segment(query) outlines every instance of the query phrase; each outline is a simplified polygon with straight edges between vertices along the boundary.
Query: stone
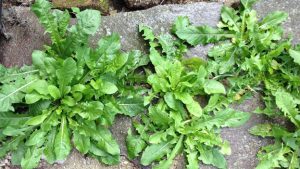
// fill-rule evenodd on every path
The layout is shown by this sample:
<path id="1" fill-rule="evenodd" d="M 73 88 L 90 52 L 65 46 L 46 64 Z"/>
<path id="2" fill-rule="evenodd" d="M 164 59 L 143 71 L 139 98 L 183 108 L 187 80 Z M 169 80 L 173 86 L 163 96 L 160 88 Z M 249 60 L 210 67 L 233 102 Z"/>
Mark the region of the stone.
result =
<path id="1" fill-rule="evenodd" d="M 132 12 L 120 13 L 111 16 L 107 16 L 102 18 L 101 28 L 91 40 L 91 44 L 97 44 L 98 39 L 104 36 L 113 33 L 118 33 L 122 38 L 121 42 L 123 50 L 129 50 L 136 49 L 144 51 L 147 51 L 147 46 L 141 35 L 138 31 L 138 25 L 141 24 L 147 25 L 153 28 L 154 33 L 158 34 L 169 32 L 173 23 L 178 16 L 188 16 L 193 24 L 200 25 L 206 25 L 215 26 L 219 21 L 220 16 L 220 12 L 222 5 L 221 3 L 208 3 L 200 2 L 195 4 L 175 5 L 170 5 L 156 6 L 152 8 L 145 10 Z M 205 57 L 210 45 L 207 46 L 198 46 L 192 49 L 187 53 L 187 57 L 200 56 Z"/>
<path id="2" fill-rule="evenodd" d="M 82 9 L 91 8 L 97 9 L 101 11 L 102 11 L 103 14 L 108 14 L 109 12 L 109 1 L 107 0 L 52 0 L 54 7 L 62 9 L 69 9 L 73 7 L 78 7 Z"/>
<path id="3" fill-rule="evenodd" d="M 163 2 L 161 1 L 163 0 L 125 0 L 127 7 L 132 9 L 143 8 L 147 8 L 158 5 Z"/>
<path id="4" fill-rule="evenodd" d="M 33 50 L 42 49 L 44 44 L 50 43 L 48 37 L 44 35 L 44 30 L 41 26 L 34 14 L 31 12 L 29 8 L 25 7 L 12 7 L 14 8 L 7 9 L 3 11 L 3 17 L 6 30 L 11 36 L 11 39 L 7 40 L 0 36 L 0 62 L 6 66 L 10 67 L 15 66 L 21 66 L 25 64 L 31 64 L 31 54 Z"/>
<path id="5" fill-rule="evenodd" d="M 144 9 L 159 5 L 166 4 L 182 4 L 193 3 L 197 2 L 210 1 L 208 0 L 125 0 L 126 4 L 129 9 Z M 213 2 L 224 2 L 226 4 L 230 5 L 235 2 L 240 1 L 238 0 L 211 0 Z"/>

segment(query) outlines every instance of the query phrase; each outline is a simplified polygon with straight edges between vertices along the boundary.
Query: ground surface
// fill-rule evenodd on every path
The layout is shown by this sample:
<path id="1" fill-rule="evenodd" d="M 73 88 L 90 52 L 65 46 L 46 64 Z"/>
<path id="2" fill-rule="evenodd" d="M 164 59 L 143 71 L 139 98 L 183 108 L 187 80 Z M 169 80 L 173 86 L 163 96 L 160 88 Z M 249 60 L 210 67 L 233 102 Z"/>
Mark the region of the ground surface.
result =
<path id="1" fill-rule="evenodd" d="M 196 3 L 194 4 L 158 6 L 147 10 L 124 13 L 118 13 L 114 15 L 103 17 L 102 27 L 98 32 L 96 36 L 91 39 L 91 43 L 95 45 L 99 37 L 115 32 L 120 34 L 122 37 L 123 50 L 127 50 L 136 49 L 145 50 L 145 45 L 137 31 L 137 25 L 143 23 L 153 27 L 156 33 L 165 32 L 169 30 L 171 24 L 177 16 L 183 15 L 187 15 L 194 24 L 200 25 L 207 24 L 213 26 L 218 23 L 222 3 Z M 43 34 L 43 30 L 32 13 L 27 8 L 21 7 L 17 7 L 5 12 L 6 24 L 6 29 L 12 34 L 12 39 L 8 41 L 4 39 L 0 40 L 0 62 L 8 66 L 30 64 L 31 60 L 31 54 L 34 49 L 42 49 L 44 44 L 49 42 L 48 37 Z M 266 121 L 264 117 L 253 115 L 246 125 L 239 128 L 224 129 L 222 132 L 223 138 L 230 141 L 232 149 L 232 155 L 227 157 L 229 169 L 253 169 L 257 163 L 255 156 L 260 146 L 267 144 L 269 140 L 263 139 L 249 135 L 248 129 L 258 123 Z M 111 167 L 104 166 L 95 160 L 81 155 L 74 150 L 71 156 L 62 164 L 48 165 L 42 164 L 40 168 L 55 169 L 80 169 L 84 168 L 93 169 L 129 169 L 150 168 L 140 166 L 137 161 L 128 161 L 126 158 L 125 137 L 128 129 L 131 125 L 129 118 L 119 116 L 116 120 L 115 124 L 111 129 L 115 137 L 118 141 L 121 147 L 122 161 L 120 165 Z M 300 10 L 300 0 L 261 0 L 255 6 L 260 16 L 264 16 L 268 13 L 275 10 L 282 10 L 289 13 L 289 18 L 285 25 L 287 31 L 286 34 L 294 34 L 295 39 L 294 42 L 300 42 Z M 258 106 L 262 106 L 258 96 L 239 105 L 232 106 L 243 111 L 251 112 Z M 210 46 L 199 46 L 190 50 L 186 57 L 200 56 L 201 57 L 205 56 Z M 173 165 L 173 169 L 184 169 L 184 160 L 180 155 Z M 212 168 L 213 167 L 203 166 L 204 169 Z"/>

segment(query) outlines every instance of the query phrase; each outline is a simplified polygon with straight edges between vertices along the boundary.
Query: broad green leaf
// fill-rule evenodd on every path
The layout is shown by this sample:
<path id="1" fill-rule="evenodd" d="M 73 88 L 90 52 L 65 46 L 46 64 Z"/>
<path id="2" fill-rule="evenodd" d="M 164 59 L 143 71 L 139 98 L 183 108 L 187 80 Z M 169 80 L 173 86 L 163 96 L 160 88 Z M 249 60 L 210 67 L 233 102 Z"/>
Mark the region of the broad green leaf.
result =
<path id="1" fill-rule="evenodd" d="M 173 109 L 176 110 L 177 109 L 176 106 L 177 108 L 176 104 L 176 100 L 174 96 L 171 92 L 169 92 L 164 95 L 164 99 L 168 106 Z"/>
<path id="2" fill-rule="evenodd" d="M 206 80 L 204 84 L 204 91 L 208 94 L 226 94 L 226 92 L 225 88 L 223 84 L 215 80 Z"/>
<path id="3" fill-rule="evenodd" d="M 175 157 L 181 152 L 183 145 L 183 135 L 181 135 L 175 146 L 171 152 L 172 153 L 168 156 L 167 160 L 165 160 L 161 161 L 158 165 L 153 168 L 156 169 L 169 169 L 171 166 Z"/>
<path id="4" fill-rule="evenodd" d="M 284 113 L 284 115 L 288 117 L 291 121 L 292 122 L 298 127 L 300 127 L 300 121 L 297 120 L 296 117 L 299 113 L 299 111 L 296 107 L 297 105 L 291 94 L 281 89 L 281 91 L 279 88 L 275 94 L 276 100 L 276 104 L 280 110 L 281 109 Z"/>
<path id="5" fill-rule="evenodd" d="M 100 11 L 96 10 L 92 10 L 88 9 L 88 10 L 81 11 L 80 13 L 76 14 L 77 20 L 77 25 L 76 25 L 78 33 L 79 32 L 81 32 L 85 34 L 91 35 L 95 34 L 98 29 L 100 25 L 101 18 Z"/>
<path id="6" fill-rule="evenodd" d="M 113 34 L 100 39 L 98 43 L 98 45 L 97 52 L 101 55 L 105 54 L 110 55 L 117 54 L 115 53 L 121 49 L 120 40 L 121 40 L 119 35 L 114 33 Z M 97 61 L 96 59 L 95 61 Z"/>
<path id="7" fill-rule="evenodd" d="M 55 148 L 55 140 L 57 132 L 57 128 L 55 127 L 53 127 L 51 131 L 48 134 L 46 140 L 47 140 L 45 146 L 45 148 L 43 152 L 45 156 L 46 161 L 51 164 L 52 164 L 56 161 Z"/>
<path id="8" fill-rule="evenodd" d="M 175 93 L 175 97 L 183 102 L 186 106 L 186 107 L 191 114 L 197 117 L 200 117 L 201 116 L 203 111 L 199 103 L 194 100 L 192 96 L 187 93 Z"/>
<path id="9" fill-rule="evenodd" d="M 226 110 L 217 111 L 215 114 L 215 116 L 211 116 L 205 119 L 197 119 L 192 127 L 185 127 L 184 132 L 191 133 L 189 132 L 194 132 L 194 130 L 198 130 L 207 128 L 208 129 L 210 130 L 214 128 L 212 127 L 219 127 L 217 128 L 224 127 L 237 127 L 243 124 L 249 120 L 250 116 L 250 114 L 249 113 L 241 112 L 231 109 L 224 109 Z"/>
<path id="10" fill-rule="evenodd" d="M 239 27 L 238 22 L 240 18 L 237 14 L 237 13 L 233 8 L 225 6 L 223 6 L 221 11 L 221 15 L 223 22 L 227 23 L 230 30 L 232 30 L 238 32 L 240 31 Z"/>
<path id="11" fill-rule="evenodd" d="M 60 128 L 55 138 L 55 141 L 54 146 L 55 144 L 54 150 L 56 157 L 57 160 L 65 160 L 66 158 L 69 154 L 71 150 L 71 144 L 70 140 L 69 131 L 67 123 L 67 120 L 65 116 L 64 115 L 61 119 Z"/>
<path id="12" fill-rule="evenodd" d="M 26 104 L 33 104 L 37 102 L 43 98 L 43 96 L 37 93 L 32 93 L 30 94 L 26 94 L 25 96 Z"/>
<path id="13" fill-rule="evenodd" d="M 1 123 L 0 124 L 0 128 L 5 128 L 7 126 L 16 126 L 24 124 L 25 122 L 31 118 L 30 116 L 26 115 L 22 115 L 10 112 L 0 112 L 0 119 Z"/>
<path id="14" fill-rule="evenodd" d="M 154 144 L 158 144 L 164 141 L 167 141 L 168 132 L 166 131 L 158 131 L 154 133 L 155 134 L 150 135 L 149 139 L 149 143 Z"/>
<path id="15" fill-rule="evenodd" d="M 203 111 L 199 103 L 195 101 L 191 102 L 193 103 L 187 104 L 186 105 L 186 106 L 189 112 L 193 115 L 197 117 L 200 117 L 201 116 Z"/>
<path id="16" fill-rule="evenodd" d="M 56 70 L 56 74 L 58 81 L 59 86 L 60 84 L 60 88 L 62 95 L 64 95 L 66 91 L 65 92 L 65 87 L 70 84 L 76 73 L 77 69 L 76 62 L 71 58 L 66 58 L 68 59 L 64 60 L 62 65 L 60 69 Z"/>
<path id="17" fill-rule="evenodd" d="M 119 108 L 120 108 L 120 114 L 123 114 L 132 117 L 137 115 L 145 111 L 145 107 L 143 105 L 143 99 L 142 97 L 138 97 L 128 98 L 123 97 L 123 98 L 118 99 L 117 103 Z"/>
<path id="18" fill-rule="evenodd" d="M 270 145 L 263 147 L 263 150 L 267 152 L 265 153 L 259 152 L 258 155 L 260 162 L 256 167 L 256 169 L 277 168 L 280 167 L 280 163 L 283 162 L 287 162 L 286 158 L 284 156 L 291 151 L 286 147 L 281 145 L 275 144 L 272 145 Z"/>
<path id="19" fill-rule="evenodd" d="M 290 56 L 295 60 L 293 61 L 299 65 L 300 65 L 300 51 L 295 51 L 297 50 L 290 49 L 289 52 Z"/>
<path id="20" fill-rule="evenodd" d="M 22 144 L 19 144 L 17 150 L 16 150 L 12 152 L 12 156 L 11 163 L 14 165 L 21 165 L 22 158 L 24 157 L 26 150 L 26 145 L 25 147 L 24 143 L 20 143 Z"/>
<path id="21" fill-rule="evenodd" d="M 52 85 L 49 85 L 48 87 L 48 91 L 51 96 L 55 99 L 59 99 L 61 96 L 61 94 L 59 90 L 56 86 Z"/>
<path id="22" fill-rule="evenodd" d="M 174 40 L 173 41 L 172 36 L 169 34 L 163 34 L 158 37 L 158 40 L 162 48 L 162 52 L 163 52 L 168 56 L 166 57 L 172 58 L 174 57 L 176 50 L 174 43 L 173 44 Z"/>
<path id="23" fill-rule="evenodd" d="M 163 142 L 159 144 L 154 144 L 147 146 L 142 155 L 141 160 L 141 164 L 145 166 L 146 166 L 152 163 L 153 161 L 158 160 L 171 151 L 172 150 L 170 150 L 172 146 L 170 142 Z"/>
<path id="24" fill-rule="evenodd" d="M 176 33 L 177 30 L 182 30 L 190 25 L 190 22 L 188 17 L 186 16 L 181 16 L 177 17 L 172 27 L 172 32 L 175 33 Z"/>
<path id="25" fill-rule="evenodd" d="M 152 87 L 155 92 L 160 92 L 160 91 L 164 92 L 168 92 L 167 91 L 170 86 L 170 85 L 166 79 L 158 77 L 157 75 L 153 74 L 149 76 L 148 75 L 147 81 Z"/>
<path id="26" fill-rule="evenodd" d="M 170 120 L 169 115 L 165 110 L 164 108 L 163 110 L 161 106 L 150 106 L 148 109 L 150 118 L 155 124 L 160 125 L 164 125 L 162 126 L 168 125 L 168 124 Z"/>
<path id="27" fill-rule="evenodd" d="M 64 105 L 68 105 L 66 106 L 72 107 L 76 105 L 76 102 L 74 98 L 70 96 L 65 96 L 61 101 L 61 103 Z"/>
<path id="28" fill-rule="evenodd" d="M 14 106 L 13 108 L 12 104 L 17 103 L 22 103 L 22 101 L 25 95 L 24 96 L 23 89 L 24 91 L 27 87 L 35 82 L 35 80 L 33 80 L 29 82 L 24 82 L 24 81 L 17 83 L 14 84 L 1 86 L 0 95 L 0 108 L 1 106 L 0 112 L 13 111 L 14 111 Z"/>
<path id="29" fill-rule="evenodd" d="M 143 25 L 139 25 L 139 32 L 143 32 L 143 35 L 145 40 L 149 40 L 150 42 L 153 41 L 154 41 L 155 37 L 155 36 L 151 28 L 147 26 Z"/>
<path id="30" fill-rule="evenodd" d="M 34 146 L 38 147 L 42 146 L 45 141 L 45 136 L 47 133 L 41 130 L 37 130 L 35 131 L 31 134 L 29 138 L 26 142 L 25 145 L 28 146 Z"/>
<path id="31" fill-rule="evenodd" d="M 119 53 L 116 53 L 114 57 L 113 58 L 113 59 L 106 61 L 106 62 L 105 69 L 106 67 L 105 71 L 110 73 L 114 73 L 116 72 L 124 66 L 128 60 L 128 53 L 123 53 L 117 52 Z"/>
<path id="32" fill-rule="evenodd" d="M 101 146 L 91 143 L 90 150 L 89 150 L 97 159 L 105 164 L 110 165 L 114 165 L 119 164 L 120 160 L 120 156 L 118 155 L 112 155 L 108 153 L 104 150 L 103 150 Z"/>
<path id="33" fill-rule="evenodd" d="M 232 35 L 224 32 L 225 31 L 220 30 L 207 26 L 198 26 L 200 27 L 191 26 L 190 23 L 189 19 L 185 17 L 179 17 L 176 21 L 174 27 L 173 25 L 173 30 L 174 32 L 180 39 L 185 40 L 191 45 L 195 46 L 201 44 L 205 44 L 219 41 L 229 37 L 232 37 Z"/>
<path id="34" fill-rule="evenodd" d="M 176 35 L 181 39 L 185 40 L 191 45 L 195 46 L 201 44 L 206 44 L 220 41 L 221 40 L 231 37 L 233 35 L 224 32 L 220 30 L 207 26 L 201 26 L 197 27 L 191 26 L 186 27 L 186 28 L 179 30 L 176 31 Z"/>
<path id="35" fill-rule="evenodd" d="M 224 124 L 221 126 L 226 127 L 237 127 L 242 125 L 248 121 L 250 119 L 251 115 L 249 113 L 238 111 L 231 109 L 227 109 L 223 111 L 221 111 L 216 113 L 215 118 L 217 119 L 221 119 L 223 118 L 224 122 L 223 120 Z"/>
<path id="36" fill-rule="evenodd" d="M 95 120 L 99 118 L 100 118 L 101 115 L 103 115 L 104 106 L 103 103 L 102 103 L 98 101 L 91 101 L 87 103 L 85 103 L 80 106 L 82 109 L 79 110 L 78 113 L 82 118 L 90 120 Z"/>
<path id="37" fill-rule="evenodd" d="M 69 25 L 69 24 L 71 17 L 68 11 L 53 10 L 53 15 L 58 24 L 57 27 L 61 36 L 63 37 L 65 34 Z"/>
<path id="38" fill-rule="evenodd" d="M 60 22 L 57 21 L 57 17 L 54 16 L 51 10 L 52 6 L 50 2 L 46 0 L 38 0 L 32 5 L 31 9 L 39 19 L 40 23 L 44 26 L 46 32 L 50 33 L 51 37 L 51 39 L 53 42 L 54 43 L 59 43 L 61 40 L 59 29 L 57 29 Z"/>
<path id="39" fill-rule="evenodd" d="M 274 135 L 271 133 L 272 129 L 272 125 L 267 123 L 263 124 L 259 124 L 251 128 L 249 131 L 251 134 L 263 137 L 269 137 Z"/>
<path id="40" fill-rule="evenodd" d="M 47 57 L 47 54 L 43 51 L 34 50 L 32 54 L 32 61 L 34 66 L 39 69 L 39 73 L 42 75 L 44 75 L 55 74 L 56 68 L 56 60 L 53 58 Z"/>
<path id="41" fill-rule="evenodd" d="M 47 88 L 48 86 L 48 84 L 46 80 L 38 80 L 36 81 L 27 87 L 27 92 L 29 93 L 33 93 L 31 92 L 35 91 L 39 94 L 43 95 L 47 95 L 49 93 Z"/>
<path id="42" fill-rule="evenodd" d="M 131 129 L 129 129 L 127 134 L 126 141 L 126 145 L 129 159 L 134 159 L 135 157 L 139 155 L 139 153 L 143 151 L 143 150 L 146 146 L 146 144 L 144 140 L 140 137 L 136 135 L 133 135 Z"/>
<path id="43" fill-rule="evenodd" d="M 35 126 L 40 124 L 44 122 L 44 121 L 49 115 L 49 113 L 42 113 L 44 114 L 33 117 L 26 122 L 27 125 L 30 125 Z"/>
<path id="44" fill-rule="evenodd" d="M 278 11 L 274 12 L 270 14 L 269 14 L 264 18 L 260 24 L 260 28 L 266 30 L 271 28 L 277 26 L 287 19 L 288 15 L 288 14 L 284 12 L 283 12 Z"/>
<path id="45" fill-rule="evenodd" d="M 37 146 L 33 146 L 29 148 L 28 148 L 25 155 L 22 159 L 21 163 L 21 167 L 24 169 L 32 169 L 38 167 L 39 162 L 41 158 L 43 151 L 43 149 L 41 148 L 35 147 Z"/>
<path id="46" fill-rule="evenodd" d="M 227 168 L 227 164 L 226 160 L 222 154 L 220 153 L 218 149 L 214 148 L 206 148 L 208 149 L 203 149 L 200 151 L 200 155 L 199 159 L 205 164 L 213 165 L 214 166 L 218 168 L 223 169 Z"/>
<path id="47" fill-rule="evenodd" d="M 97 141 L 97 146 L 101 148 L 103 150 L 112 155 L 119 155 L 120 153 L 119 145 L 118 145 L 116 141 L 112 136 L 111 132 L 106 128 L 99 125 L 97 127 L 97 132 L 99 133 L 92 136 L 91 136 L 93 139 Z"/>
<path id="48" fill-rule="evenodd" d="M 78 151 L 84 154 L 88 153 L 89 149 L 90 149 L 90 138 L 88 136 L 84 136 L 79 133 L 78 131 L 74 131 L 73 134 L 73 141 L 74 145 Z"/>
<path id="49" fill-rule="evenodd" d="M 108 94 L 113 94 L 117 92 L 118 90 L 117 86 L 113 83 L 106 81 L 104 81 L 101 88 L 100 89 L 103 93 Z"/>
<path id="50" fill-rule="evenodd" d="M 9 126 L 5 128 L 4 128 L 2 132 L 2 134 L 8 136 L 12 136 L 25 135 L 25 131 L 29 130 L 30 128 L 31 127 L 23 128 L 18 128 L 10 126 Z"/>
<path id="51" fill-rule="evenodd" d="M 186 166 L 187 169 L 199 169 L 198 154 L 196 151 L 189 150 L 188 152 L 187 150 L 187 156 L 186 154 L 187 159 L 187 163 L 188 163 Z"/>

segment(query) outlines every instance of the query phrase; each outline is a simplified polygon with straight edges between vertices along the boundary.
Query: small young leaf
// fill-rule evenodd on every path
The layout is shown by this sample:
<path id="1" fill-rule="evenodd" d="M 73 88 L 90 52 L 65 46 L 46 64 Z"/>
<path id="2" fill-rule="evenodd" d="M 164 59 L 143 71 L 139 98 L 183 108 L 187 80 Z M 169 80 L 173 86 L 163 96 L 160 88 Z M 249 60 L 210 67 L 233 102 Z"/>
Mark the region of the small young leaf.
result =
<path id="1" fill-rule="evenodd" d="M 204 91 L 208 94 L 226 94 L 226 92 L 225 88 L 222 83 L 219 82 L 215 80 L 207 80 L 206 82 L 205 80 L 204 87 Z"/>
<path id="2" fill-rule="evenodd" d="M 59 99 L 61 96 L 61 94 L 59 90 L 56 86 L 52 85 L 49 85 L 48 87 L 48 91 L 51 96 L 55 99 Z"/>
<path id="3" fill-rule="evenodd" d="M 163 142 L 159 144 L 153 144 L 149 146 L 147 146 L 142 155 L 141 160 L 141 164 L 145 166 L 146 166 L 152 163 L 153 161 L 158 160 L 161 158 L 169 152 L 172 145 L 171 146 L 170 142 Z"/>

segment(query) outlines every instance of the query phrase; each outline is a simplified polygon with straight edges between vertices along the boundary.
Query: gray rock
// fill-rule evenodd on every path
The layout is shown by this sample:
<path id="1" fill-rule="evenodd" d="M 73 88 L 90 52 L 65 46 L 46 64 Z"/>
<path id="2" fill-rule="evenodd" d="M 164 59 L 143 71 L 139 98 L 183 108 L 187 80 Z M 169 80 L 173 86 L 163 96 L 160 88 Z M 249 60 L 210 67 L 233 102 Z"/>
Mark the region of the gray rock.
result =
<path id="1" fill-rule="evenodd" d="M 119 13 L 115 15 L 103 17 L 101 29 L 97 33 L 92 39 L 92 44 L 96 44 L 100 37 L 103 37 L 104 35 L 108 35 L 114 32 L 119 34 L 122 38 L 122 46 L 124 50 L 128 50 L 137 49 L 147 51 L 147 46 L 142 38 L 140 33 L 138 33 L 138 24 L 144 24 L 152 27 L 154 31 L 157 35 L 161 33 L 169 32 L 171 26 L 175 20 L 179 16 L 188 16 L 193 24 L 200 25 L 206 25 L 215 26 L 219 21 L 220 15 L 221 3 L 207 3 L 201 2 L 199 3 L 190 4 L 182 5 L 168 5 L 158 6 L 145 10 L 123 13 Z M 188 57 L 195 56 L 205 56 L 208 50 L 208 47 L 203 47 L 199 46 L 194 49 L 188 53 Z"/>
<path id="2" fill-rule="evenodd" d="M 21 66 L 25 64 L 31 64 L 31 54 L 33 50 L 38 49 L 42 49 L 44 44 L 49 43 L 48 37 L 44 35 L 44 30 L 38 22 L 36 18 L 32 12 L 30 12 L 29 8 L 25 7 L 14 7 L 14 8 L 6 10 L 3 12 L 6 31 L 11 35 L 11 40 L 6 40 L 2 37 L 0 37 L 0 62 L 6 66 Z"/>
<path id="3" fill-rule="evenodd" d="M 158 5 L 162 2 L 164 1 L 160 0 L 142 0 L 144 1 L 138 0 L 125 0 L 126 4 L 128 8 L 148 8 L 153 6 Z"/>

